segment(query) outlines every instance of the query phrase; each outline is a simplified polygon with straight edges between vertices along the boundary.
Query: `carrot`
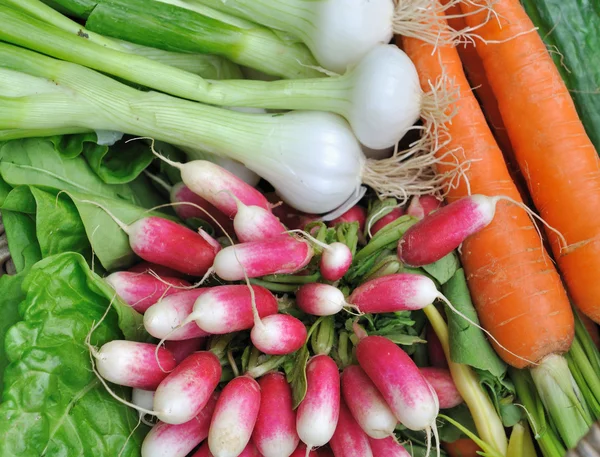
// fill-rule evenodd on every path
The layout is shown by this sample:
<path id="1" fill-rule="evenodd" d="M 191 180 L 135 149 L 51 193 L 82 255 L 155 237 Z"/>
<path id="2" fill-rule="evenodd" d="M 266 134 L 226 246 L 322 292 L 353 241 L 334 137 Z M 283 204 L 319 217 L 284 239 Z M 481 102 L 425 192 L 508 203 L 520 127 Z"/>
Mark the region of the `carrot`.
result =
<path id="1" fill-rule="evenodd" d="M 476 46 L 495 94 L 520 167 L 526 179 L 534 204 L 548 223 L 563 234 L 567 241 L 567 247 L 563 250 L 555 233 L 548 233 L 551 245 L 568 290 L 577 306 L 594 321 L 600 322 L 600 281 L 596 278 L 600 267 L 600 226 L 596 217 L 600 212 L 600 160 L 578 116 L 571 97 L 541 38 L 518 0 L 498 0 L 493 6 L 498 18 L 484 23 L 485 19 L 470 2 L 461 2 L 461 8 L 469 26 L 478 27 L 478 34 L 485 40 L 494 44 Z"/>
<path id="2" fill-rule="evenodd" d="M 452 457 L 478 457 L 477 451 L 482 451 L 479 447 L 475 442 L 468 438 L 460 438 L 453 442 L 443 442 L 442 445 L 443 449 Z"/>
<path id="3" fill-rule="evenodd" d="M 511 354 L 496 345 L 496 350 L 507 363 L 519 368 L 541 360 L 549 354 L 566 352 L 569 348 L 574 334 L 574 321 L 570 305 L 558 274 L 544 249 L 533 224 L 523 209 L 509 202 L 498 202 L 495 219 L 484 229 L 463 242 L 461 257 L 475 305 L 482 324 Z M 460 96 L 456 102 L 457 113 L 447 127 L 451 140 L 442 150 L 438 151 L 438 157 L 456 149 L 454 154 L 460 163 L 471 162 L 465 173 L 472 194 L 503 195 L 521 202 L 518 190 L 512 181 L 501 152 L 489 128 L 466 79 L 458 53 L 454 47 L 439 46 L 435 52 L 431 46 L 417 39 L 401 37 L 403 48 L 415 64 L 419 74 L 422 87 L 429 87 L 430 81 L 434 83 L 445 73 L 460 89 Z M 448 188 L 447 200 L 454 201 L 469 194 L 469 188 L 463 179 L 456 187 Z M 450 166 L 439 163 L 438 171 L 443 174 Z"/>

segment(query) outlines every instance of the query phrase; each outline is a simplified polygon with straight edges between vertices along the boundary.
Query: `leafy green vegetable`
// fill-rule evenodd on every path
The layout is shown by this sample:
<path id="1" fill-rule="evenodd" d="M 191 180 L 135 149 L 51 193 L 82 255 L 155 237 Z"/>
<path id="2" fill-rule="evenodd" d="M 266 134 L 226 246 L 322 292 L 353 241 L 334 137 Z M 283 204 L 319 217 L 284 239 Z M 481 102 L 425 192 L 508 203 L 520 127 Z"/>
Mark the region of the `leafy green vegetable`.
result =
<path id="1" fill-rule="evenodd" d="M 25 297 L 21 287 L 26 274 L 22 273 L 14 276 L 5 275 L 0 278 L 0 289 L 2 292 L 0 295 L 0 374 L 4 372 L 9 363 L 8 359 L 5 354 L 5 335 L 10 328 L 21 319 L 18 310 L 18 305 Z M 4 381 L 2 376 L 0 376 L 0 393 L 4 387 Z"/>
<path id="2" fill-rule="evenodd" d="M 424 270 L 442 285 L 449 281 L 460 267 L 460 263 L 455 252 L 451 252 L 450 254 L 431 264 L 426 265 L 422 267 Z"/>
<path id="3" fill-rule="evenodd" d="M 296 409 L 306 394 L 307 388 L 306 367 L 309 357 L 309 351 L 307 345 L 304 345 L 301 349 L 296 352 L 294 356 L 287 359 L 283 366 L 285 371 L 287 380 L 292 388 L 293 404 L 293 408 Z"/>
<path id="4" fill-rule="evenodd" d="M 108 307 L 113 307 L 94 333 L 91 343 L 99 346 L 110 340 L 122 338 L 145 339 L 140 315 L 116 298 L 110 286 L 90 270 L 82 256 L 72 253 L 65 253 L 42 260 L 29 271 L 22 286 L 27 296 L 18 308 L 23 320 L 12 327 L 6 335 L 6 353 L 10 364 L 4 372 L 4 391 L 0 408 L 0 453 L 3 457 L 74 456 L 138 456 L 144 428 L 139 429 L 128 438 L 137 423 L 137 413 L 116 401 L 109 395 L 91 370 L 89 353 L 84 341 L 93 324 L 100 320 Z M 118 395 L 125 395 L 125 389 L 117 389 Z"/>
<path id="5" fill-rule="evenodd" d="M 2 210 L 2 221 L 4 225 L 7 236 L 9 250 L 17 273 L 21 272 L 32 266 L 43 257 L 36 237 L 35 226 L 35 220 L 29 215 L 12 211 Z M 3 289 L 0 289 L 4 293 Z"/>

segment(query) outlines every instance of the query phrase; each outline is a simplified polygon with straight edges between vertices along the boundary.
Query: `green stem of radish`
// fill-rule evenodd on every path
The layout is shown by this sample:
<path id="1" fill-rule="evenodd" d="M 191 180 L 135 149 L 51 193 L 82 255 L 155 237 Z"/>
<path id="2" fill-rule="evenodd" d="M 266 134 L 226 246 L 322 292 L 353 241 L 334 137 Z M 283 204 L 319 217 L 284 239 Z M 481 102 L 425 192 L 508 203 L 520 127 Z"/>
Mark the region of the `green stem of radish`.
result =
<path id="1" fill-rule="evenodd" d="M 283 364 L 287 358 L 287 356 L 273 356 L 264 363 L 253 368 L 248 370 L 246 374 L 254 378 L 258 378 L 271 371 L 277 368 Z"/>
<path id="2" fill-rule="evenodd" d="M 354 258 L 354 264 L 369 257 L 371 255 L 381 249 L 395 244 L 410 227 L 415 224 L 418 220 L 409 216 L 404 216 L 389 224 L 379 231 L 369 242 L 365 247 L 358 252 Z"/>
<path id="3" fill-rule="evenodd" d="M 262 280 L 254 278 L 250 278 L 250 283 L 256 285 L 261 286 L 273 292 L 277 292 L 286 293 L 295 292 L 299 286 L 293 285 L 280 284 L 272 282 Z"/>
<path id="4" fill-rule="evenodd" d="M 262 280 L 275 283 L 282 284 L 293 284 L 300 285 L 305 284 L 309 284 L 319 281 L 320 275 L 318 272 L 308 276 L 292 275 L 268 275 L 263 277 Z"/>

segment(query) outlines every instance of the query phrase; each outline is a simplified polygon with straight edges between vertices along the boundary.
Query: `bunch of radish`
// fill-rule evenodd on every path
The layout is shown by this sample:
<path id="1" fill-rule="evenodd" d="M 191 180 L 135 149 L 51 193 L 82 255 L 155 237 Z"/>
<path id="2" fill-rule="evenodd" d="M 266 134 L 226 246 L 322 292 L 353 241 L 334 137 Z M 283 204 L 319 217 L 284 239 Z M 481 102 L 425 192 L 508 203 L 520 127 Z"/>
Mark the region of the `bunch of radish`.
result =
<path id="1" fill-rule="evenodd" d="M 419 368 L 402 347 L 382 335 L 370 335 L 368 316 L 418 312 L 441 300 L 450 305 L 431 278 L 414 269 L 408 271 L 379 267 L 379 263 L 418 267 L 451 253 L 465 238 L 491 222 L 495 200 L 477 195 L 444 207 L 434 196 L 415 196 L 405 208 L 392 201 L 374 202 L 367 208 L 356 205 L 326 224 L 311 215 L 304 215 L 271 202 L 265 195 L 211 162 L 195 161 L 180 165 L 183 183 L 173 186 L 172 198 L 182 219 L 201 218 L 210 222 L 225 236 L 218 239 L 165 218 L 153 216 L 128 224 L 117 221 L 130 238 L 131 247 L 145 262 L 126 271 L 112 273 L 106 279 L 123 301 L 142 314 L 144 327 L 155 342 L 113 341 L 92 350 L 98 375 L 105 381 L 134 388 L 132 402 L 125 402 L 154 424 L 143 445 L 142 457 L 183 457 L 195 450 L 194 456 L 234 457 L 241 456 L 287 457 L 292 456 L 379 457 L 407 454 L 395 434 L 399 426 L 422 433 L 428 444 L 436 433 L 436 418 L 440 408 L 451 408 L 463 402 L 442 356 L 430 357 L 437 367 Z M 449 236 L 431 235 L 446 224 L 455 228 Z M 360 264 L 370 258 L 370 271 Z"/>

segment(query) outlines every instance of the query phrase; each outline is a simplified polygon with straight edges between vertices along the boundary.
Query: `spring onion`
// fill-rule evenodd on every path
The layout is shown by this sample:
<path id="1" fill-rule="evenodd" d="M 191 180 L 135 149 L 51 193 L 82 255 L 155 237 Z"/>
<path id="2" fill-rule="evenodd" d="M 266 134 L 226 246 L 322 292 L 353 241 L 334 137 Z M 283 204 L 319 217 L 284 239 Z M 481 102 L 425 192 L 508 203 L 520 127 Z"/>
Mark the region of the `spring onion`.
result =
<path id="1" fill-rule="evenodd" d="M 0 31 L 0 39 L 58 58 L 76 63 L 176 96 L 219 106 L 256 107 L 274 109 L 329 111 L 345 117 L 361 143 L 372 149 L 382 149 L 395 145 L 419 118 L 423 102 L 423 96 L 415 67 L 403 51 L 392 45 L 380 45 L 373 48 L 357 66 L 342 76 L 316 78 L 303 80 L 255 81 L 207 81 L 197 76 L 164 66 L 146 59 L 123 54 L 117 50 L 106 48 L 54 27 L 10 8 L 0 6 L 0 23 L 6 24 Z"/>

